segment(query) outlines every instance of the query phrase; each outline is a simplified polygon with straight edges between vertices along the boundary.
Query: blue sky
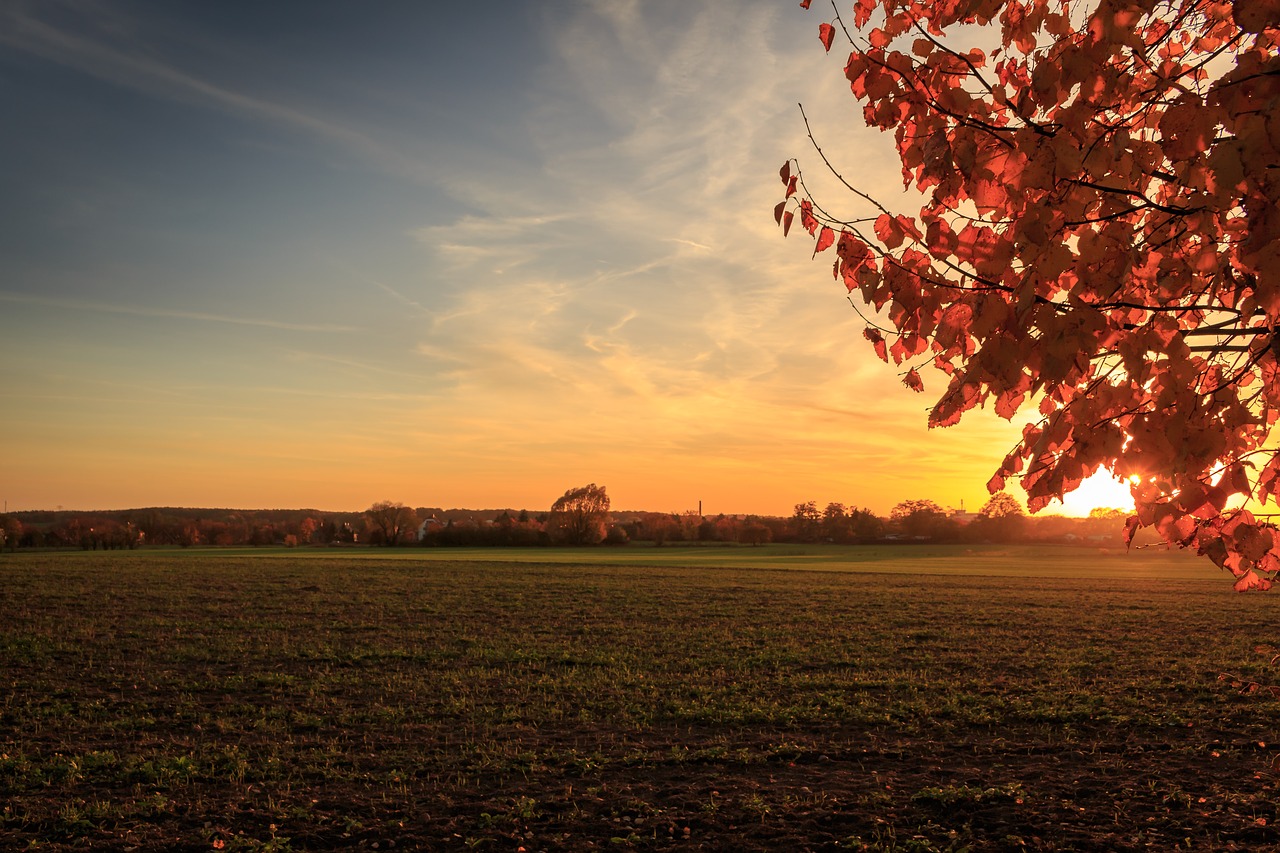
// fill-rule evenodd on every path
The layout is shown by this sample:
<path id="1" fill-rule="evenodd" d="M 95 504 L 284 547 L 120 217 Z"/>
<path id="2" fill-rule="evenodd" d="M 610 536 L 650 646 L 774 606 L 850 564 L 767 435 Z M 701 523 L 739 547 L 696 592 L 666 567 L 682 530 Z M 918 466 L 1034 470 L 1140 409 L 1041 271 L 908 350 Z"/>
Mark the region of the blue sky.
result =
<path id="1" fill-rule="evenodd" d="M 0 396 L 0 488 L 11 508 L 207 505 L 357 509 L 383 498 L 419 505 L 544 507 L 568 487 L 594 480 L 625 508 L 787 513 L 799 500 L 840 501 L 884 511 L 907 497 L 972 506 L 1019 430 L 982 413 L 941 434 L 924 429 L 930 395 L 913 395 L 861 340 L 861 323 L 805 239 L 784 240 L 772 219 L 778 168 L 789 155 L 813 166 L 796 102 L 803 100 L 823 141 L 861 182 L 912 211 L 919 204 L 902 194 L 890 140 L 864 128 L 835 56 L 825 56 L 815 36 L 820 17 L 789 2 L 326 3 L 50 2 L 0 3 L 0 156 L 0 355 L 8 370 Z"/>

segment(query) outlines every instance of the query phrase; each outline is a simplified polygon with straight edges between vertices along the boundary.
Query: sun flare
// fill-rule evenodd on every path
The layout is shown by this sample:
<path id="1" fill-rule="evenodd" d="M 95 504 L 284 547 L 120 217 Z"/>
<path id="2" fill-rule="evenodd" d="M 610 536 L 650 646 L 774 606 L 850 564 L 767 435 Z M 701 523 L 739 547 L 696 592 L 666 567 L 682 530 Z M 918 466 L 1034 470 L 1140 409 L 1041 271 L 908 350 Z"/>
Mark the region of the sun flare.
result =
<path id="1" fill-rule="evenodd" d="M 1127 482 L 1116 478 L 1105 470 L 1100 470 L 1084 480 L 1076 490 L 1068 494 L 1061 503 L 1056 500 L 1049 505 L 1046 512 L 1059 512 L 1066 516 L 1087 517 L 1092 510 L 1102 508 L 1114 508 L 1132 512 L 1134 504 Z"/>

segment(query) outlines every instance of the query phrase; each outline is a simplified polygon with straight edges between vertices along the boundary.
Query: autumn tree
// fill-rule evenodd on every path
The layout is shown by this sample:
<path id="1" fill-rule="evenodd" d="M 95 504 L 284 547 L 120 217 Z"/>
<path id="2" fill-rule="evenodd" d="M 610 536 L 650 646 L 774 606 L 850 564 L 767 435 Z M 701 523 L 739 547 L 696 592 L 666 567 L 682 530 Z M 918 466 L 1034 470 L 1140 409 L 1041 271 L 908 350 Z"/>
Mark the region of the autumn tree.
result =
<path id="1" fill-rule="evenodd" d="M 554 542 L 572 545 L 586 545 L 597 544 L 604 539 L 609 521 L 610 500 L 604 487 L 592 483 L 585 486 L 569 489 L 553 503 L 547 522 L 547 530 Z"/>
<path id="2" fill-rule="evenodd" d="M 372 528 L 379 533 L 383 544 L 393 547 L 418 527 L 418 521 L 415 511 L 402 503 L 387 501 L 379 501 L 363 512 Z"/>
<path id="3" fill-rule="evenodd" d="M 814 500 L 794 505 L 794 512 L 792 518 L 792 524 L 795 537 L 801 541 L 812 541 L 817 537 L 822 516 Z"/>
<path id="4" fill-rule="evenodd" d="M 297 536 L 299 541 L 303 543 L 309 543 L 315 540 L 317 532 L 322 528 L 322 522 L 318 519 L 314 517 L 307 517 L 300 522 Z"/>
<path id="5" fill-rule="evenodd" d="M 738 541 L 742 544 L 748 544 L 756 547 L 772 542 L 772 530 L 758 521 L 752 521 L 740 527 Z"/>
<path id="6" fill-rule="evenodd" d="M 851 534 L 855 540 L 863 542 L 872 541 L 881 537 L 884 532 L 884 520 L 867 509 L 850 508 L 848 522 Z"/>
<path id="7" fill-rule="evenodd" d="M 1129 515 L 1128 511 L 1115 508 L 1097 508 L 1089 512 L 1088 518 L 1078 519 L 1078 534 L 1093 541 L 1110 541 L 1118 543 L 1122 537 L 1124 519 Z M 1149 531 L 1144 531 L 1138 535 L 1146 540 L 1140 544 L 1158 544 L 1158 539 Z"/>
<path id="8" fill-rule="evenodd" d="M 678 539 L 680 531 L 679 526 L 671 516 L 661 515 L 652 517 L 644 522 L 643 526 L 645 533 L 645 537 L 653 541 L 656 546 L 661 547 L 667 542 Z"/>
<path id="9" fill-rule="evenodd" d="M 834 249 L 833 272 L 855 298 L 872 307 L 864 334 L 881 358 L 898 366 L 907 387 L 923 392 L 927 365 L 942 373 L 928 424 L 944 428 L 984 404 L 1008 420 L 1025 408 L 1033 415 L 988 485 L 993 493 L 1020 477 L 1033 513 L 1101 468 L 1130 483 L 1136 507 L 1126 529 L 1153 527 L 1171 544 L 1194 548 L 1234 574 L 1237 590 L 1267 588 L 1280 570 L 1280 532 L 1264 513 L 1280 492 L 1280 452 L 1267 441 L 1280 410 L 1280 3 L 1265 0 L 856 0 L 850 19 L 837 11 L 817 29 L 828 52 L 838 39 L 851 45 L 844 72 L 867 125 L 893 134 L 905 187 L 918 193 L 919 210 L 896 209 L 843 177 L 846 167 L 814 141 L 819 162 L 842 183 L 841 198 L 814 198 L 796 160 L 780 170 L 786 196 L 774 213 L 786 233 L 797 216 L 819 252 Z M 989 51 L 960 41 L 980 38 Z"/>
<path id="10" fill-rule="evenodd" d="M 973 523 L 975 533 L 999 541 L 1005 541 L 1021 537 L 1025 531 L 1027 519 L 1025 511 L 1017 499 L 1005 492 L 998 492 L 987 501 L 978 513 L 978 517 Z"/>
<path id="11" fill-rule="evenodd" d="M 16 550 L 23 535 L 23 526 L 20 520 L 13 516 L 2 516 L 0 520 L 0 550 L 6 548 L 10 551 Z"/>
<path id="12" fill-rule="evenodd" d="M 946 511 L 933 501 L 925 499 L 900 501 L 891 511 L 890 517 L 905 535 L 915 538 L 932 538 L 942 536 L 951 532 Z"/>
<path id="13" fill-rule="evenodd" d="M 1018 500 L 1005 492 L 1000 492 L 993 495 L 984 505 L 978 513 L 980 517 L 993 520 L 1012 518 L 1025 518 L 1025 512 Z"/>
<path id="14" fill-rule="evenodd" d="M 822 512 L 822 529 L 824 537 L 832 541 L 841 542 L 846 541 L 850 536 L 850 530 L 849 519 L 846 506 L 839 502 L 829 502 Z"/>

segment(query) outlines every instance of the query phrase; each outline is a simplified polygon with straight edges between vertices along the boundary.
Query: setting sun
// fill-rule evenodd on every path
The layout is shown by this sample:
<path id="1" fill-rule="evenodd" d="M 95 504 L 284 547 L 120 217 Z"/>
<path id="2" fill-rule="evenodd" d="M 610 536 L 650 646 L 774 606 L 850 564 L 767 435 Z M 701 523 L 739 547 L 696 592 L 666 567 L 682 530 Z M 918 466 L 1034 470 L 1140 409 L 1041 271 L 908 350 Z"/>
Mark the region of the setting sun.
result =
<path id="1" fill-rule="evenodd" d="M 1045 511 L 1050 513 L 1057 512 L 1069 516 L 1087 517 L 1094 509 L 1105 508 L 1114 508 L 1132 512 L 1134 504 L 1127 482 L 1115 479 L 1108 471 L 1101 470 L 1085 479 L 1077 489 L 1065 496 L 1065 500 L 1061 504 L 1054 500 Z"/>

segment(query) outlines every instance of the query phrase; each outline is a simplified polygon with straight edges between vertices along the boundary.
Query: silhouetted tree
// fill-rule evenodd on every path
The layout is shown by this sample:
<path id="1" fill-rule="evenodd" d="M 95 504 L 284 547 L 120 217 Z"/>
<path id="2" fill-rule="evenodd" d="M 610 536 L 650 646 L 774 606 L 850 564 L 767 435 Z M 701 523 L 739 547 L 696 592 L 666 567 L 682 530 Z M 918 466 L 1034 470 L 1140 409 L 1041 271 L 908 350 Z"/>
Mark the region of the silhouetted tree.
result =
<path id="1" fill-rule="evenodd" d="M 905 535 L 914 538 L 942 538 L 950 533 L 949 520 L 945 511 L 937 504 L 930 500 L 908 500 L 897 504 L 891 512 L 891 518 Z"/>
<path id="2" fill-rule="evenodd" d="M 411 531 L 415 531 L 418 523 L 415 511 L 401 503 L 386 501 L 382 501 L 374 504 L 364 513 L 375 530 L 380 533 L 383 544 L 394 547 Z"/>
<path id="3" fill-rule="evenodd" d="M 884 535 L 885 521 L 867 509 L 855 509 L 849 511 L 849 523 L 851 534 L 856 541 L 867 542 L 878 539 Z"/>
<path id="4" fill-rule="evenodd" d="M 822 517 L 814 501 L 803 502 L 795 505 L 792 520 L 794 535 L 799 541 L 812 541 L 816 539 L 819 531 L 819 527 Z"/>
<path id="5" fill-rule="evenodd" d="M 0 522 L 0 548 L 6 548 L 12 552 L 18 547 L 23 534 L 23 526 L 20 520 L 12 516 L 5 516 Z"/>
<path id="6" fill-rule="evenodd" d="M 1007 541 L 1019 538 L 1024 534 L 1027 520 L 1023 507 L 1016 499 L 1003 491 L 992 496 L 981 509 L 978 517 L 972 524 L 974 535 L 998 541 Z"/>
<path id="7" fill-rule="evenodd" d="M 610 501 L 604 487 L 592 483 L 585 486 L 569 489 L 553 504 L 547 522 L 547 529 L 553 541 L 570 545 L 582 545 L 597 544 L 603 540 L 609 519 Z"/>
<path id="8" fill-rule="evenodd" d="M 831 541 L 840 542 L 847 541 L 850 533 L 847 509 L 844 504 L 837 502 L 829 502 L 823 511 L 822 516 L 822 527 L 823 535 Z"/>
<path id="9" fill-rule="evenodd" d="M 748 544 L 753 546 L 757 546 L 769 543 L 772 539 L 772 533 L 770 528 L 759 522 L 744 525 L 739 532 L 739 542 L 743 544 Z"/>

